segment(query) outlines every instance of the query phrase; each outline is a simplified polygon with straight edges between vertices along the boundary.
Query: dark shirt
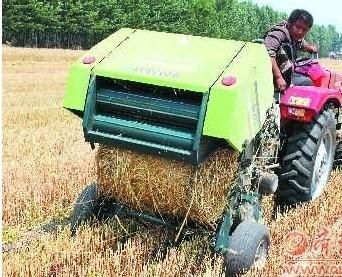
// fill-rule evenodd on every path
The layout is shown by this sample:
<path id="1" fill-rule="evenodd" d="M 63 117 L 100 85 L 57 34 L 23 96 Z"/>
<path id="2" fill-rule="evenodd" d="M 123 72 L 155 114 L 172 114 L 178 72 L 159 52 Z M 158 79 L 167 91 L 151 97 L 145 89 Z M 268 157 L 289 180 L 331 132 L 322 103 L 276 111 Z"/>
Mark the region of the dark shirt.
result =
<path id="1" fill-rule="evenodd" d="M 281 72 L 283 73 L 293 67 L 293 61 L 297 56 L 297 51 L 303 49 L 306 44 L 304 39 L 296 41 L 292 38 L 287 27 L 289 22 L 283 21 L 270 28 L 266 33 L 264 37 L 264 43 L 270 57 L 275 58 L 279 67 Z M 286 44 L 292 45 L 292 58 L 290 53 L 285 47 L 281 47 Z"/>

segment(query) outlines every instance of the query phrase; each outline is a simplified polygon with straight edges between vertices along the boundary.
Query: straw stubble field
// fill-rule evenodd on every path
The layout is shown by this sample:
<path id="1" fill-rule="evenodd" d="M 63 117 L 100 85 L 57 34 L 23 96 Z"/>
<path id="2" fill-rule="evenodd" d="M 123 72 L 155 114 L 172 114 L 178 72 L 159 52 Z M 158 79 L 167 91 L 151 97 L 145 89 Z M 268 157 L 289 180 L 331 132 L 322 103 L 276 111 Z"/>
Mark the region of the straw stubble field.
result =
<path id="1" fill-rule="evenodd" d="M 91 228 L 87 227 L 81 229 L 76 237 L 71 237 L 68 228 L 62 226 L 55 233 L 32 232 L 36 227 L 53 219 L 63 220 L 68 217 L 74 200 L 85 185 L 96 179 L 95 153 L 88 144 L 84 143 L 80 120 L 61 107 L 68 67 L 75 58 L 82 54 L 82 51 L 13 48 L 3 47 L 3 235 L 3 239 L 9 251 L 3 251 L 3 276 L 217 276 L 221 274 L 222 258 L 212 254 L 209 247 L 209 237 L 197 236 L 177 247 L 166 247 L 164 242 L 170 237 L 169 232 L 158 227 L 150 228 L 138 226 L 129 221 L 122 221 L 120 225 L 115 221 Z M 342 208 L 341 171 L 334 171 L 328 189 L 320 199 L 314 203 L 304 205 L 275 219 L 271 219 L 272 199 L 265 199 L 266 219 L 271 231 L 272 247 L 269 259 L 263 273 L 251 272 L 248 276 L 279 276 L 291 266 L 301 264 L 301 259 L 293 263 L 288 261 L 288 255 L 298 250 L 293 239 L 305 236 L 307 244 L 299 249 L 306 250 L 302 257 L 314 258 L 313 262 L 326 259 L 324 266 L 330 266 L 331 261 L 341 261 L 342 246 L 341 242 Z M 317 236 L 327 230 L 329 244 L 318 244 Z M 342 71 L 342 62 L 323 61 L 332 68 Z"/>

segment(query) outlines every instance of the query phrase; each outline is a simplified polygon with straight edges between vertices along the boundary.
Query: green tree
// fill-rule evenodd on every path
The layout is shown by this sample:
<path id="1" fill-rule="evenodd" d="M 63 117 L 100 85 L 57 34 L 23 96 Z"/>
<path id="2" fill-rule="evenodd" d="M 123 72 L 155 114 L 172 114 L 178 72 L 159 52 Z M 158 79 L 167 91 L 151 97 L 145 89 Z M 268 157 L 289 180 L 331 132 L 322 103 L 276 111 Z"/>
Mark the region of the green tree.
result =
<path id="1" fill-rule="evenodd" d="M 67 1 L 57 0 L 8 0 L 2 2 L 3 12 L 3 42 L 7 40 L 17 46 L 41 46 L 78 47 L 89 48 L 110 34 L 123 27 L 127 27 L 206 36 L 247 41 L 262 37 L 269 27 L 282 19 L 286 19 L 287 15 L 276 11 L 268 6 L 258 6 L 249 1 L 242 2 L 237 0 L 71 0 Z M 339 48 L 341 37 L 332 26 L 323 26 L 315 25 L 308 39 L 318 43 L 322 54 L 326 55 L 331 49 Z"/>

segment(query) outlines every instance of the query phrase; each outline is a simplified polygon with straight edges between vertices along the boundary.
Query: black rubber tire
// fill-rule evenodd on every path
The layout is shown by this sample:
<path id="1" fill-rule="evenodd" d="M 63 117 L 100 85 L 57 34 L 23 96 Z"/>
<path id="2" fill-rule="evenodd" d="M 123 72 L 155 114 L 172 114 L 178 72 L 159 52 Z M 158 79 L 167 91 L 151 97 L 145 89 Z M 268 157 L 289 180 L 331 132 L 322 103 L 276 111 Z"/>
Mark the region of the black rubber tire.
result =
<path id="1" fill-rule="evenodd" d="M 261 246 L 265 250 L 264 255 L 262 258 L 265 263 L 270 245 L 270 236 L 268 230 L 266 226 L 249 220 L 245 220 L 236 227 L 230 238 L 229 247 L 227 252 L 225 256 L 225 273 L 226 277 L 231 276 L 238 276 L 247 272 L 258 260 L 257 254 Z"/>
<path id="2" fill-rule="evenodd" d="M 336 124 L 335 115 L 331 110 L 327 110 L 320 113 L 310 124 L 302 124 L 298 123 L 293 125 L 292 135 L 288 138 L 286 148 L 281 161 L 280 179 L 279 186 L 276 195 L 276 200 L 280 206 L 292 206 L 304 202 L 308 202 L 312 200 L 314 194 L 313 179 L 314 178 L 313 174 L 318 151 L 322 140 L 328 136 L 332 139 L 327 151 L 329 154 L 327 164 L 328 175 L 329 177 L 333 166 L 333 160 L 336 144 Z M 324 183 L 326 184 L 328 180 Z"/>
<path id="3" fill-rule="evenodd" d="M 77 228 L 81 225 L 92 220 L 97 217 L 98 211 L 99 210 L 98 205 L 98 192 L 96 182 L 89 185 L 81 192 L 76 201 L 70 218 L 70 229 L 73 236 L 76 232 Z"/>

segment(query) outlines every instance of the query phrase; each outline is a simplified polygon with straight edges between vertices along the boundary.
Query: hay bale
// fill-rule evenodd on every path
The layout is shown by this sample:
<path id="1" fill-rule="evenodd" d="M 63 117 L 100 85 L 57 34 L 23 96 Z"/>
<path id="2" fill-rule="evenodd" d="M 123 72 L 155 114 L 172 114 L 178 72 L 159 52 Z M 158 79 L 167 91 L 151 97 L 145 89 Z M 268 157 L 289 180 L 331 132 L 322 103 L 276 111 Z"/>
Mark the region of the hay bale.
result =
<path id="1" fill-rule="evenodd" d="M 187 213 L 189 218 L 203 224 L 213 226 L 222 213 L 226 204 L 228 193 L 232 185 L 238 165 L 237 159 L 238 155 L 234 150 L 220 149 L 214 153 L 198 167 L 193 166 L 180 161 L 175 161 L 137 152 L 105 146 L 100 146 L 96 155 L 96 159 L 99 189 L 102 195 L 113 198 L 133 208 L 162 215 L 167 214 L 184 218 Z"/>

